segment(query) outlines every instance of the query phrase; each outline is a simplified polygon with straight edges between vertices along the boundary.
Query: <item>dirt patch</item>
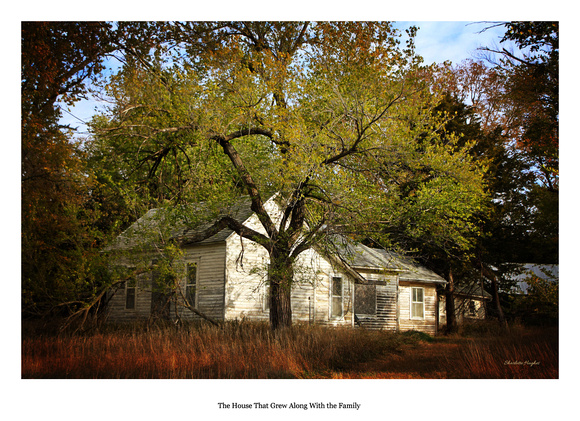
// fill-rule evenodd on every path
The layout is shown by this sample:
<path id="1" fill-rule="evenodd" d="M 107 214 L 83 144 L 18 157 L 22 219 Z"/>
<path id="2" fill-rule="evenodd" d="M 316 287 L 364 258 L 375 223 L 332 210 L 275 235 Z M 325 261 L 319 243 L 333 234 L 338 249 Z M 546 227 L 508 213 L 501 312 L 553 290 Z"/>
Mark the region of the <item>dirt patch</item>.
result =
<path id="1" fill-rule="evenodd" d="M 419 343 L 402 345 L 394 352 L 389 352 L 371 360 L 355 364 L 347 370 L 331 374 L 332 378 L 434 379 L 511 379 L 558 378 L 558 347 L 557 336 L 551 336 L 544 331 L 530 334 L 471 338 L 467 337 L 438 338 L 431 342 L 420 341 Z"/>

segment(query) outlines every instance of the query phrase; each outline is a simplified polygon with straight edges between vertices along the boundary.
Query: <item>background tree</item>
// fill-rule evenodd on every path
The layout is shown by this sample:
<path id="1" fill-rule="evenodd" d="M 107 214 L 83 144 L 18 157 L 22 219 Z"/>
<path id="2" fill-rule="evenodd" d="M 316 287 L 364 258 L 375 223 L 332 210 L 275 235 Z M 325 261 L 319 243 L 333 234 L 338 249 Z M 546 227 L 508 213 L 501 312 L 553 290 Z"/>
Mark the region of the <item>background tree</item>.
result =
<path id="1" fill-rule="evenodd" d="M 500 60 L 487 56 L 488 63 L 469 60 L 452 67 L 449 62 L 439 66 L 435 72 L 434 89 L 449 91 L 460 103 L 469 104 L 469 116 L 461 111 L 461 104 L 443 106 L 451 109 L 460 125 L 454 129 L 477 142 L 472 152 L 480 159 L 484 159 L 489 167 L 486 183 L 490 193 L 490 212 L 481 228 L 482 235 L 478 240 L 471 266 L 481 273 L 465 273 L 466 278 L 475 279 L 484 276 L 491 280 L 491 291 L 494 296 L 496 312 L 491 312 L 502 318 L 503 312 L 499 303 L 510 304 L 497 289 L 509 289 L 509 281 L 503 276 L 505 271 L 512 271 L 514 266 L 506 266 L 505 262 L 518 263 L 555 263 L 558 259 L 558 77 L 558 26 L 550 22 L 512 22 L 500 24 L 508 28 L 502 42 L 513 41 L 520 51 L 488 48 L 484 51 L 500 55 Z M 477 133 L 465 126 L 469 120 L 481 125 L 481 131 Z"/>
<path id="2" fill-rule="evenodd" d="M 480 208 L 485 196 L 482 186 L 483 171 L 451 134 L 442 142 L 439 130 L 447 117 L 431 112 L 437 100 L 426 87 L 413 46 L 414 29 L 409 29 L 409 43 L 401 47 L 398 32 L 388 23 L 221 22 L 213 23 L 182 23 L 124 26 L 137 45 L 147 30 L 157 33 L 158 47 L 131 51 L 121 72 L 112 78 L 106 88 L 113 102 L 108 113 L 95 119 L 93 153 L 108 156 L 116 178 L 124 183 L 127 196 L 147 199 L 142 203 L 175 206 L 176 202 L 204 201 L 209 209 L 217 211 L 244 191 L 251 199 L 251 207 L 262 224 L 258 232 L 224 215 L 200 239 L 226 227 L 264 247 L 269 252 L 270 319 L 273 330 L 291 324 L 290 292 L 297 256 L 315 244 L 329 244 L 329 234 L 350 234 L 389 245 L 389 231 L 383 228 L 403 225 L 408 235 L 415 238 L 428 236 L 433 242 L 450 247 L 469 248 L 473 214 Z M 275 221 L 263 206 L 266 199 L 275 192 L 282 211 L 281 221 Z"/>
<path id="3" fill-rule="evenodd" d="M 519 47 L 521 54 L 517 54 L 506 49 L 499 50 L 485 49 L 501 56 L 497 67 L 506 72 L 507 80 L 506 100 L 515 123 L 520 127 L 518 140 L 518 146 L 527 151 L 535 161 L 540 180 L 549 190 L 557 190 L 558 159 L 559 83 L 559 28 L 557 22 L 510 22 L 505 24 L 507 31 L 502 41 L 513 41 Z"/>
<path id="4" fill-rule="evenodd" d="M 22 140 L 22 277 L 23 309 L 25 314 L 42 314 L 63 303 L 74 302 L 94 288 L 95 260 L 88 259 L 88 255 L 96 249 L 100 236 L 92 225 L 96 216 L 92 209 L 85 207 L 93 179 L 84 164 L 84 155 L 80 145 L 72 140 L 71 129 L 60 125 L 61 110 L 59 103 L 71 104 L 86 93 L 86 82 L 103 68 L 100 61 L 109 47 L 109 25 L 97 23 L 50 22 L 23 22 L 21 30 L 22 66 L 21 102 L 22 116 L 21 126 Z"/>
<path id="5" fill-rule="evenodd" d="M 396 172 L 400 175 L 406 173 L 404 187 L 400 193 L 404 199 L 406 212 L 402 214 L 404 219 L 388 227 L 390 236 L 395 239 L 398 245 L 413 251 L 414 257 L 448 280 L 445 293 L 447 331 L 453 331 L 456 327 L 454 301 L 455 290 L 481 278 L 480 271 L 476 269 L 476 252 L 482 237 L 487 235 L 485 221 L 490 221 L 490 214 L 494 212 L 492 198 L 495 193 L 493 185 L 496 180 L 496 166 L 500 160 L 496 156 L 499 150 L 504 151 L 502 141 L 498 136 L 487 136 L 483 131 L 474 107 L 467 106 L 453 94 L 447 93 L 440 97 L 439 103 L 432 110 L 433 114 L 448 116 L 446 121 L 438 130 L 439 140 L 445 144 L 450 143 L 466 151 L 470 158 L 486 169 L 483 178 L 486 194 L 477 201 L 467 192 L 481 182 L 466 174 L 458 182 L 462 185 L 460 190 L 449 189 L 451 196 L 437 206 L 423 207 L 418 208 L 413 205 L 422 180 L 433 176 L 433 169 L 428 163 L 423 167 L 406 167 Z M 453 228 L 459 221 L 470 228 L 462 230 L 462 241 L 456 241 Z M 409 225 L 426 227 L 421 231 L 405 229 Z M 426 219 L 432 220 L 429 224 L 424 223 Z"/>

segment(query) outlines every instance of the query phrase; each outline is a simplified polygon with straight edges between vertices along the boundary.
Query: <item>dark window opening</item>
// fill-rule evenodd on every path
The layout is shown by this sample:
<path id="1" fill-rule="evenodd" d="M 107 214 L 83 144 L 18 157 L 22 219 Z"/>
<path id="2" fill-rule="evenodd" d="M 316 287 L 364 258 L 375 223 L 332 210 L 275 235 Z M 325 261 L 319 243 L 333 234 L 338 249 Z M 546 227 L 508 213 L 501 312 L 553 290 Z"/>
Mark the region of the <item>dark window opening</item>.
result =
<path id="1" fill-rule="evenodd" d="M 130 279 L 132 280 L 127 281 L 125 285 L 125 297 L 126 299 L 125 304 L 125 308 L 129 310 L 131 310 L 135 309 L 136 301 L 136 280 L 134 279 Z"/>
<path id="2" fill-rule="evenodd" d="M 332 277 L 332 292 L 331 315 L 334 317 L 343 317 L 343 283 L 341 277 Z"/>
<path id="3" fill-rule="evenodd" d="M 376 285 L 355 284 L 354 310 L 355 314 L 376 315 Z"/>

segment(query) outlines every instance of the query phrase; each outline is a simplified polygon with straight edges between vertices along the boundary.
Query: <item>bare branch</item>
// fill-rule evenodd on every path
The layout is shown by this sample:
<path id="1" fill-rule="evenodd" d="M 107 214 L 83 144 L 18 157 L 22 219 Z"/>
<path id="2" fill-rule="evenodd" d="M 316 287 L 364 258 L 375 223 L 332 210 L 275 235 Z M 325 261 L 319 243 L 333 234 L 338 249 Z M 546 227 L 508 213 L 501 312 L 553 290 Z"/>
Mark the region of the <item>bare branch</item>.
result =
<path id="1" fill-rule="evenodd" d="M 190 304 L 187 300 L 183 293 L 182 289 L 181 289 L 178 285 L 176 289 L 180 292 L 179 293 L 181 299 L 179 303 L 179 305 L 180 305 L 186 308 L 203 319 L 215 326 L 219 326 L 219 323 L 214 319 L 199 310 Z"/>
<path id="2" fill-rule="evenodd" d="M 181 240 L 183 244 L 191 244 L 199 242 L 211 237 L 226 228 L 228 228 L 232 230 L 242 237 L 255 242 L 269 249 L 271 241 L 264 235 L 252 229 L 247 227 L 235 219 L 230 216 L 223 216 L 207 229 L 194 234 L 187 234 L 187 238 L 182 238 Z"/>
<path id="3" fill-rule="evenodd" d="M 216 135 L 211 138 L 218 142 L 231 161 L 241 178 L 251 199 L 252 204 L 251 208 L 256 214 L 271 239 L 274 241 L 278 234 L 278 230 L 266 210 L 258 188 L 251 175 L 245 166 L 239 154 L 230 141 L 237 138 L 253 134 L 258 134 L 272 137 L 271 133 L 267 130 L 260 128 L 250 128 L 247 130 L 243 129 L 232 133 L 226 136 Z"/>

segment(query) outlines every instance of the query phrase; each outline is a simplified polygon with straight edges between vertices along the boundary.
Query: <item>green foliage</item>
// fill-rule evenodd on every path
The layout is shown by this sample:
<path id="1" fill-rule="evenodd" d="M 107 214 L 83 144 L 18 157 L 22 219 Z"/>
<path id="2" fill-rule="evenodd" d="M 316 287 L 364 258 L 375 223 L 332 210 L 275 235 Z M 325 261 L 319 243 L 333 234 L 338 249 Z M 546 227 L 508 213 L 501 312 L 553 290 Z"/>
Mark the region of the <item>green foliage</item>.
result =
<path id="1" fill-rule="evenodd" d="M 507 30 L 502 41 L 509 40 L 515 41 L 519 47 L 524 48 L 529 47 L 531 52 L 537 55 L 556 54 L 559 49 L 559 26 L 558 22 L 542 21 L 515 21 L 506 24 Z"/>
<path id="2" fill-rule="evenodd" d="M 101 59 L 110 48 L 109 25 L 97 23 L 51 22 L 23 22 L 21 32 L 22 47 L 21 100 L 22 121 L 21 126 L 22 163 L 21 167 L 22 219 L 21 257 L 22 261 L 22 309 L 24 315 L 43 315 L 51 311 L 76 309 L 84 305 L 107 279 L 98 250 L 107 235 L 94 224 L 102 216 L 100 208 L 91 203 L 90 193 L 95 185 L 91 170 L 85 166 L 86 156 L 80 144 L 71 139 L 69 130 L 58 125 L 61 112 L 58 103 L 71 105 L 86 93 L 85 83 L 102 69 Z"/>
<path id="3" fill-rule="evenodd" d="M 559 280 L 553 273 L 548 270 L 543 270 L 543 276 L 539 276 L 530 271 L 522 280 L 528 284 L 528 289 L 526 294 L 522 295 L 517 295 L 510 297 L 509 308 L 509 315 L 527 325 L 554 325 L 558 323 L 559 313 Z"/>
<path id="4" fill-rule="evenodd" d="M 92 137 L 74 151 L 63 137 L 56 143 L 54 167 L 74 180 L 74 189 L 63 189 L 68 183 L 56 183 L 63 195 L 49 199 L 63 209 L 54 213 L 74 222 L 69 231 L 81 237 L 71 249 L 83 263 L 88 248 L 77 246 L 90 237 L 99 239 L 90 245 L 95 252 L 108 236 L 119 232 L 152 207 L 165 210 L 163 225 L 153 229 L 154 243 L 143 237 L 143 244 L 157 244 L 158 270 L 167 279 L 175 279 L 176 246 L 170 242 L 172 222 L 185 220 L 189 227 L 218 214 L 242 194 L 248 194 L 263 228 L 259 233 L 222 218 L 229 228 L 269 249 L 273 268 L 291 265 L 299 253 L 325 240 L 329 230 L 388 243 L 397 239 L 388 234 L 402 228 L 406 237 L 429 241 L 444 249 L 468 249 L 477 230 L 472 220 L 482 208 L 484 167 L 470 157 L 470 146 L 440 132 L 449 116 L 432 110 L 440 100 L 427 89 L 420 57 L 414 55 L 414 28 L 408 29 L 409 41 L 402 47 L 401 34 L 388 23 L 366 22 L 209 22 L 195 23 L 119 22 L 114 33 L 108 24 L 61 24 L 22 27 L 27 53 L 35 52 L 33 35 L 51 31 L 58 42 L 37 56 L 25 55 L 27 72 L 50 51 L 57 60 L 50 77 L 23 75 L 23 91 L 53 102 L 54 92 L 71 102 L 84 92 L 82 81 L 99 73 L 101 56 L 116 47 L 123 56 L 123 68 L 94 86 L 112 105 L 91 121 Z M 25 157 L 40 166 L 44 144 L 34 148 L 38 135 L 24 135 Z M 262 203 L 275 192 L 284 215 L 282 225 L 276 225 Z M 80 293 L 45 267 L 38 271 L 76 296 Z M 39 244 L 26 243 L 28 265 L 38 261 Z M 55 255 L 68 258 L 63 246 L 72 236 L 55 246 Z M 51 114 L 42 130 L 55 130 L 56 114 Z M 27 227 L 24 234 L 45 241 L 51 233 L 33 234 Z M 56 80 L 56 89 L 44 89 L 39 81 Z M 78 280 L 86 278 L 68 267 L 63 272 Z M 38 197 L 32 216 L 42 214 L 42 200 Z M 23 118 L 23 133 L 34 127 Z M 25 165 L 25 177 L 36 177 Z"/>
<path id="5" fill-rule="evenodd" d="M 505 51 L 499 67 L 488 71 L 478 62 L 457 71 L 456 77 L 434 85 L 427 78 L 435 69 L 422 67 L 413 45 L 416 28 L 409 28 L 407 45 L 401 45 L 402 35 L 387 22 L 119 22 L 115 23 L 27 22 L 22 24 L 22 250 L 23 310 L 39 314 L 66 303 L 69 309 L 83 308 L 106 286 L 128 275 L 106 271 L 99 249 L 152 207 L 164 210 L 163 223 L 143 238 L 143 253 L 154 243 L 158 274 L 169 285 L 180 276 L 178 248 L 169 240 L 178 220 L 192 226 L 216 217 L 242 194 L 248 194 L 262 224 L 261 234 L 227 226 L 263 245 L 278 260 L 273 268 L 292 264 L 299 253 L 339 232 L 360 240 L 419 251 L 444 261 L 452 254 L 462 266 L 474 250 L 483 261 L 556 261 L 558 253 L 558 24 L 551 22 L 509 22 L 504 40 L 514 41 L 525 51 L 519 57 Z M 117 73 L 95 83 L 95 89 L 110 101 L 110 109 L 93 119 L 91 139 L 76 144 L 58 123 L 60 111 L 56 103 L 71 104 L 86 94 L 85 82 L 96 77 L 102 69 L 101 58 L 116 49 L 125 64 Z M 260 204 L 275 193 L 286 224 L 276 227 Z M 441 92 L 448 90 L 472 99 L 473 109 Z"/>
<path id="6" fill-rule="evenodd" d="M 523 52 L 520 58 L 510 54 L 505 54 L 502 65 L 507 76 L 506 100 L 509 104 L 509 111 L 513 120 L 521 128 L 517 146 L 528 153 L 529 159 L 535 164 L 540 183 L 552 191 L 558 191 L 559 161 L 558 154 L 559 144 L 559 22 L 510 22 L 506 25 L 507 31 L 503 40 L 513 40 Z"/>
<path id="7" fill-rule="evenodd" d="M 415 342 L 419 341 L 428 342 L 433 342 L 434 338 L 427 334 L 426 333 L 414 330 L 410 330 L 402 333 L 401 336 L 415 341 Z"/>
<path id="8" fill-rule="evenodd" d="M 186 213 L 187 206 L 177 205 L 202 202 L 207 214 L 216 214 L 243 192 L 249 195 L 266 235 L 244 231 L 241 226 L 228 225 L 231 229 L 259 243 L 270 252 L 270 282 L 280 271 L 275 268 L 290 267 L 299 253 L 325 240 L 328 230 L 388 244 L 394 240 L 388 234 L 395 229 L 418 241 L 429 241 L 446 250 L 470 248 L 477 229 L 473 218 L 482 208 L 485 198 L 482 182 L 485 168 L 470 157 L 471 144 L 459 142 L 455 135 L 442 136 L 441 129 L 450 116 L 432 111 L 440 100 L 427 89 L 419 59 L 413 52 L 413 27 L 406 48 L 400 47 L 400 34 L 388 23 L 312 23 L 222 23 L 154 24 L 145 26 L 148 32 L 157 26 L 156 48 L 136 55 L 133 49 L 123 68 L 102 87 L 112 102 L 108 112 L 93 119 L 94 139 L 90 147 L 96 172 L 118 199 L 143 212 L 146 207 L 167 207 L 194 226 L 201 216 Z M 275 225 L 261 203 L 275 192 L 284 215 L 282 225 Z M 129 25 L 126 29 L 138 33 L 145 28 Z"/>
<path id="9" fill-rule="evenodd" d="M 494 222 L 488 230 L 493 246 L 487 248 L 496 252 L 492 259 L 496 263 L 503 261 L 520 262 L 553 263 L 558 262 L 559 118 L 559 29 L 557 22 L 539 22 L 509 22 L 505 24 L 507 31 L 502 41 L 514 41 L 520 50 L 516 52 L 500 51 L 501 59 L 494 70 L 504 78 L 503 88 L 496 94 L 495 107 L 502 110 L 503 119 L 502 124 L 506 152 L 493 154 L 496 164 L 490 173 L 496 179 L 491 186 L 497 198 L 494 204 Z"/>

